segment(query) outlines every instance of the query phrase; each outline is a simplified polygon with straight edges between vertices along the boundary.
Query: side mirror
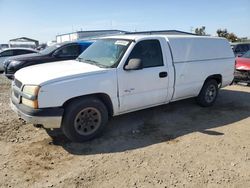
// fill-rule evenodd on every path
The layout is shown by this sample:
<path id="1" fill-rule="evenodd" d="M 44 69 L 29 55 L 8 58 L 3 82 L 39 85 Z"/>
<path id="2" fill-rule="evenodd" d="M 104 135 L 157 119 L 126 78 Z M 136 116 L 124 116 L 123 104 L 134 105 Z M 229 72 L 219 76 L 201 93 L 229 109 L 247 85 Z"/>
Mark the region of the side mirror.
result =
<path id="1" fill-rule="evenodd" d="M 133 58 L 135 59 L 130 59 L 128 63 L 125 67 L 125 70 L 139 70 L 143 68 L 142 60 L 137 58 Z"/>

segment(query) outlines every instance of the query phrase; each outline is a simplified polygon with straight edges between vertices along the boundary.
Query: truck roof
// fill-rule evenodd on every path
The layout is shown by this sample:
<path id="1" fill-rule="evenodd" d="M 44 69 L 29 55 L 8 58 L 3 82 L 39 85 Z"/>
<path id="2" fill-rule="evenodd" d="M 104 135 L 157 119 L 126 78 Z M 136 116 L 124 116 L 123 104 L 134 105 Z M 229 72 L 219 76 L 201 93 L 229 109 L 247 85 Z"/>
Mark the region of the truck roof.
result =
<path id="1" fill-rule="evenodd" d="M 135 35 L 123 35 L 104 37 L 105 38 L 113 38 L 118 39 L 138 41 L 139 40 L 157 38 L 161 37 L 166 39 L 170 45 L 173 57 L 173 61 L 176 63 L 194 61 L 199 61 L 204 60 L 215 59 L 234 58 L 234 55 L 229 43 L 225 38 L 217 37 L 205 36 L 183 35 L 147 35 L 137 34 Z"/>
<path id="2" fill-rule="evenodd" d="M 169 38 L 185 38 L 189 39 L 193 38 L 198 39 L 196 38 L 212 39 L 212 38 L 215 39 L 222 39 L 219 37 L 204 36 L 192 35 L 174 35 L 154 34 L 150 35 L 146 34 L 133 34 L 129 35 L 116 35 L 104 37 L 101 38 L 110 38 L 121 39 L 134 40 L 138 40 L 142 39 L 158 37 Z"/>

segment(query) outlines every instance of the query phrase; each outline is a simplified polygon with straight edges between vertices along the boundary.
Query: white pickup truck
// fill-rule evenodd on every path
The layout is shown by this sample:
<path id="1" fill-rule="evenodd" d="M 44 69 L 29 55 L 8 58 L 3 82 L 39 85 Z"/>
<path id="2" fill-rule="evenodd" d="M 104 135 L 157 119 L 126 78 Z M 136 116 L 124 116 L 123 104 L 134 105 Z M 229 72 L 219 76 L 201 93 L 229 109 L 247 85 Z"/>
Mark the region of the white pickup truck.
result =
<path id="1" fill-rule="evenodd" d="M 41 124 L 48 129 L 61 128 L 63 132 L 70 140 L 80 142 L 94 138 L 101 133 L 110 117 L 183 99 L 192 97 L 196 97 L 198 104 L 205 107 L 210 106 L 215 102 L 219 88 L 229 85 L 233 79 L 235 58 L 229 43 L 225 39 L 212 37 L 161 35 L 121 35 L 100 39 L 93 44 L 75 60 L 33 66 L 22 69 L 16 73 L 12 86 L 11 106 L 23 119 L 30 123 Z"/>

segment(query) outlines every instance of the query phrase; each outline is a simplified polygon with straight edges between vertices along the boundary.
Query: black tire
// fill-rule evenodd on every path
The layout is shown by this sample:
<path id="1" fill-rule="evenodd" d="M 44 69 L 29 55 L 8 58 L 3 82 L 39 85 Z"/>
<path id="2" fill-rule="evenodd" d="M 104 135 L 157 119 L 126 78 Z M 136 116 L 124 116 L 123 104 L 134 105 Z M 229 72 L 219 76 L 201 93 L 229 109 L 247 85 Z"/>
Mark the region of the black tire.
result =
<path id="1" fill-rule="evenodd" d="M 76 142 L 82 142 L 93 139 L 101 134 L 108 120 L 108 112 L 106 107 L 99 99 L 92 97 L 88 97 L 86 98 L 81 98 L 73 101 L 67 105 L 64 114 L 61 128 L 66 137 L 70 140 Z"/>
<path id="2" fill-rule="evenodd" d="M 38 128 L 42 128 L 44 126 L 41 124 L 33 124 L 34 127 Z"/>
<path id="3" fill-rule="evenodd" d="M 48 135 L 49 136 L 53 139 L 61 135 L 63 135 L 63 133 L 61 129 L 60 128 L 50 129 L 48 128 L 44 128 L 46 132 Z"/>
<path id="4" fill-rule="evenodd" d="M 61 128 L 57 128 L 53 129 L 45 128 L 45 130 L 47 133 L 47 134 L 51 139 L 51 140 L 50 144 L 63 146 L 64 145 L 70 142 L 70 141 L 65 135 L 62 131 Z"/>
<path id="5" fill-rule="evenodd" d="M 213 105 L 216 100 L 218 93 L 219 89 L 218 88 L 218 84 L 216 80 L 212 79 L 210 79 L 205 82 L 196 100 L 199 105 L 203 107 L 208 107 Z"/>

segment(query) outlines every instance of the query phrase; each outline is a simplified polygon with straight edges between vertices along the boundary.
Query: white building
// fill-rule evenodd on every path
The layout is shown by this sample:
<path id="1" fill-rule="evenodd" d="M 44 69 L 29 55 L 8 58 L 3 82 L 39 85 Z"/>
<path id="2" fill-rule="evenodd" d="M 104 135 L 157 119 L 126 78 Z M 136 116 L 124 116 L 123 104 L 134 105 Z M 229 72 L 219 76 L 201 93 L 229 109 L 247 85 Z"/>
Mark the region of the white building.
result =
<path id="1" fill-rule="evenodd" d="M 91 38 L 101 36 L 103 36 L 115 34 L 122 34 L 126 33 L 125 31 L 115 30 L 93 30 L 91 31 L 80 31 L 69 33 L 58 35 L 56 37 L 56 42 L 59 43 L 65 42 L 68 41 L 72 41 L 87 38 Z"/>

